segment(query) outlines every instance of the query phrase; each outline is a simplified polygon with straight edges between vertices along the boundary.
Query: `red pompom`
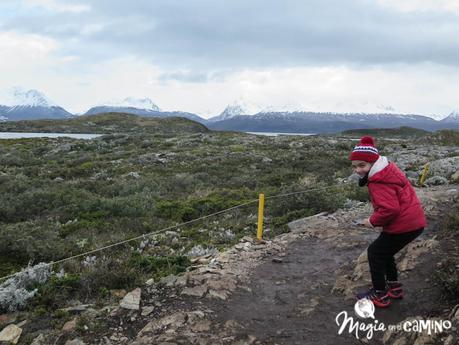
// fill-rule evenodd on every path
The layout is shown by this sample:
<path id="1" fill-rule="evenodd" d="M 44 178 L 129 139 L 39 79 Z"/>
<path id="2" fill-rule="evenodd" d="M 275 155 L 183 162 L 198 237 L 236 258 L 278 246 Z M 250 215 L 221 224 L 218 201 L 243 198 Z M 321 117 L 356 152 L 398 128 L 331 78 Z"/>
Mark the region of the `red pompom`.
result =
<path id="1" fill-rule="evenodd" d="M 365 136 L 361 138 L 360 143 L 362 145 L 375 146 L 374 141 L 374 139 L 370 136 Z"/>

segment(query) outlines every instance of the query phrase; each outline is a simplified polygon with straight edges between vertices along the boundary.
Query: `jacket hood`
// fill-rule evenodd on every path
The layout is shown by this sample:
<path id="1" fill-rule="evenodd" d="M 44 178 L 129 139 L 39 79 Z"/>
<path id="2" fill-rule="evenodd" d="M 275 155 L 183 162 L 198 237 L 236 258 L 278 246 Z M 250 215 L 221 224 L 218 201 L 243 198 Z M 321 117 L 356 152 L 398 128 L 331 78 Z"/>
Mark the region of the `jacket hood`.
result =
<path id="1" fill-rule="evenodd" d="M 402 188 L 406 183 L 406 176 L 393 162 L 389 162 L 386 156 L 380 156 L 378 160 L 373 165 L 369 172 L 369 182 L 378 183 L 387 183 L 400 185 Z"/>

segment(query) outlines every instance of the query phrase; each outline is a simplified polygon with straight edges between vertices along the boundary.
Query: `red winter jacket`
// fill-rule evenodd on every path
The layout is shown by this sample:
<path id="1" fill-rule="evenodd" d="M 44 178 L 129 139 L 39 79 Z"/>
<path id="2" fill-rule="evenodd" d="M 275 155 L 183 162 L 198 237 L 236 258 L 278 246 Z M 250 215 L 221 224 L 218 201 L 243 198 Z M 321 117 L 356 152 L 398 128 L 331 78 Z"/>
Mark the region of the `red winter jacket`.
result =
<path id="1" fill-rule="evenodd" d="M 368 184 L 369 192 L 374 211 L 370 219 L 370 223 L 374 226 L 382 226 L 384 231 L 388 233 L 403 233 L 412 231 L 426 227 L 426 219 L 420 202 L 416 195 L 415 191 L 403 172 L 392 162 L 388 162 L 386 157 L 381 156 L 374 164 L 369 173 Z"/>

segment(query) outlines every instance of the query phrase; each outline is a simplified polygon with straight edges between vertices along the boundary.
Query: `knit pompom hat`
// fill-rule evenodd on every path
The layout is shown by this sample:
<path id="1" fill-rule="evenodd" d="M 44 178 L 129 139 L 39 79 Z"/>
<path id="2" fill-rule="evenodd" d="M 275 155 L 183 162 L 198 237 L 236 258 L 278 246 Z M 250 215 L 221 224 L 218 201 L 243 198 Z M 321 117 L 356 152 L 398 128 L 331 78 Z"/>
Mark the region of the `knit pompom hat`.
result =
<path id="1" fill-rule="evenodd" d="M 371 136 L 364 136 L 360 139 L 360 143 L 356 146 L 354 148 L 352 152 L 349 156 L 350 160 L 359 160 L 371 163 L 375 162 L 380 157 L 377 148 L 375 147 L 374 140 Z"/>

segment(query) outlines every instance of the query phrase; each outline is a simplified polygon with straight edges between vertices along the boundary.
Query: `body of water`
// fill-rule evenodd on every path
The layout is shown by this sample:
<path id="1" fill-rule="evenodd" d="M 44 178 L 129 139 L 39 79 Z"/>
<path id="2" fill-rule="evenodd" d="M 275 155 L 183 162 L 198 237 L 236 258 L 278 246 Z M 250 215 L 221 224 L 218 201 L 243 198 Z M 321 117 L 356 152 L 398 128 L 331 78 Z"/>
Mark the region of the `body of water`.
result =
<path id="1" fill-rule="evenodd" d="M 45 138 L 43 137 L 49 138 L 66 137 L 78 139 L 93 139 L 103 135 L 101 134 L 94 134 L 72 133 L 31 133 L 11 132 L 0 132 L 0 139 L 9 139 L 32 138 Z"/>
<path id="2" fill-rule="evenodd" d="M 292 136 L 292 135 L 303 136 L 308 136 L 315 135 L 315 133 L 289 133 L 271 132 L 246 132 L 246 133 L 258 135 L 271 136 L 287 135 Z"/>

